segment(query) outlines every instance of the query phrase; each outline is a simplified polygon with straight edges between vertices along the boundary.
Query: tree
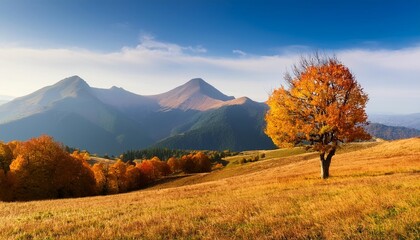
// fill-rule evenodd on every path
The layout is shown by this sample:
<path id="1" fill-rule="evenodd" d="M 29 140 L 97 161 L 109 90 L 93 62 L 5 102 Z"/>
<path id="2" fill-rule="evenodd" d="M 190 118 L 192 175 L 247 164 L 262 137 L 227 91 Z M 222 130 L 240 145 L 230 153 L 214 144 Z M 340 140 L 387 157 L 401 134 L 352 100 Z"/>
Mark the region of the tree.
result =
<path id="1" fill-rule="evenodd" d="M 4 173 L 7 173 L 10 169 L 10 167 L 9 167 L 13 159 L 13 153 L 9 146 L 8 145 L 1 142 L 0 143 L 0 169 L 3 169 Z"/>
<path id="2" fill-rule="evenodd" d="M 82 159 L 70 156 L 65 150 L 63 146 L 55 141 L 49 136 L 40 136 L 42 137 L 30 139 L 26 142 L 19 144 L 15 151 L 17 156 L 10 165 L 10 171 L 7 175 L 12 186 L 14 200 L 28 200 L 54 198 L 73 197 L 79 197 L 92 195 L 94 193 L 95 181 L 94 175 L 88 164 Z"/>
<path id="3" fill-rule="evenodd" d="M 126 173 L 127 179 L 128 191 L 136 190 L 140 188 L 141 184 L 141 173 L 139 169 L 133 165 L 129 165 L 127 168 Z"/>
<path id="4" fill-rule="evenodd" d="M 195 172 L 210 172 L 211 170 L 211 162 L 208 156 L 202 152 L 201 151 L 194 154 L 193 159 L 195 166 Z"/>
<path id="5" fill-rule="evenodd" d="M 103 195 L 107 194 L 107 179 L 106 177 L 108 169 L 105 167 L 103 163 L 95 163 L 92 168 L 92 172 L 93 171 L 96 183 L 95 187 L 96 191 L 95 190 L 96 194 Z"/>
<path id="6" fill-rule="evenodd" d="M 128 180 L 126 175 L 127 165 L 121 160 L 119 160 L 113 164 L 109 167 L 109 174 L 114 175 L 116 179 L 117 191 L 116 193 L 120 193 L 127 192 L 128 186 Z"/>
<path id="7" fill-rule="evenodd" d="M 267 124 L 265 132 L 278 147 L 292 147 L 304 143 L 320 153 L 321 169 L 321 177 L 324 179 L 329 177 L 329 169 L 332 157 L 334 156 L 339 143 L 369 139 L 370 137 L 363 128 L 367 123 L 367 116 L 365 110 L 368 97 L 349 69 L 335 58 L 315 55 L 307 57 L 302 57 L 299 65 L 294 65 L 292 74 L 286 73 L 285 78 L 288 88 L 284 86 L 274 90 L 268 101 L 269 109 L 265 117 Z"/>
<path id="8" fill-rule="evenodd" d="M 168 164 L 170 168 L 173 173 L 177 172 L 181 170 L 181 166 L 180 159 L 173 157 L 172 157 L 168 159 L 167 164 Z"/>

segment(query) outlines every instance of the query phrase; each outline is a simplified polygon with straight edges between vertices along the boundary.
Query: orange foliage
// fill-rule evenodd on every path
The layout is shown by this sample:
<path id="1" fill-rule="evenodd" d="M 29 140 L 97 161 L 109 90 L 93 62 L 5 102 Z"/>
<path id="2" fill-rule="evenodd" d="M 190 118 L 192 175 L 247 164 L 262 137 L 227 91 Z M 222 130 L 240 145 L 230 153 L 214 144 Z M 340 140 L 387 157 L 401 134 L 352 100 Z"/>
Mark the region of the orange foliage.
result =
<path id="1" fill-rule="evenodd" d="M 350 142 L 356 140 L 369 139 L 370 137 L 362 127 L 367 124 L 367 116 L 365 110 L 368 97 L 347 67 L 342 64 L 337 60 L 332 58 L 322 59 L 316 55 L 311 59 L 302 59 L 301 68 L 295 67 L 294 76 L 286 75 L 286 80 L 289 84 L 289 90 L 282 86 L 274 91 L 267 102 L 270 108 L 266 115 L 267 125 L 265 131 L 278 147 L 291 147 L 303 142 L 311 144 L 315 150 L 320 151 L 322 155 L 327 153 L 331 158 L 334 154 L 338 142 Z"/>
<path id="2" fill-rule="evenodd" d="M 126 192 L 128 188 L 128 181 L 126 176 L 126 172 L 127 168 L 126 164 L 120 160 L 118 160 L 118 161 L 109 167 L 108 174 L 113 177 L 107 182 L 111 183 L 112 184 L 108 187 L 111 189 L 112 188 L 117 191 L 114 193 L 125 192 Z M 113 182 L 111 181 L 115 181 L 115 183 Z"/>
<path id="3" fill-rule="evenodd" d="M 18 147 L 21 143 L 18 141 L 12 141 L 8 143 L 7 144 L 9 148 L 12 152 L 13 156 L 16 157 L 18 155 L 17 152 Z"/>
<path id="4" fill-rule="evenodd" d="M 113 194 L 136 190 L 158 179 L 168 175 L 175 171 L 196 172 L 211 171 L 211 160 L 202 152 L 185 156 L 180 159 L 172 158 L 165 162 L 156 157 L 149 160 L 144 160 L 140 163 L 125 163 L 119 160 L 112 164 L 106 163 L 97 163 L 91 167 L 87 162 L 90 158 L 89 153 L 76 151 L 70 154 L 65 151 L 62 145 L 56 142 L 50 136 L 43 136 L 23 142 L 11 142 L 7 144 L 0 143 L 0 200 L 9 201 L 72 197 Z"/>
<path id="5" fill-rule="evenodd" d="M 92 170 L 93 171 L 96 183 L 95 186 L 95 193 L 101 195 L 103 195 L 107 193 L 106 186 L 107 183 L 105 182 L 107 181 L 106 176 L 107 171 L 102 163 L 97 163 L 93 165 Z"/>
<path id="6" fill-rule="evenodd" d="M 195 172 L 210 172 L 211 170 L 211 162 L 208 156 L 202 152 L 197 152 L 193 157 L 193 161 L 195 165 Z"/>
<path id="7" fill-rule="evenodd" d="M 206 155 L 202 152 L 198 152 L 196 153 L 182 156 L 180 160 L 180 167 L 184 172 L 189 173 L 207 172 L 211 171 L 211 162 L 208 156 Z"/>
<path id="8" fill-rule="evenodd" d="M 172 157 L 168 159 L 167 163 L 169 166 L 172 172 L 177 172 L 182 170 L 180 160 L 178 158 Z"/>
<path id="9" fill-rule="evenodd" d="M 0 143 L 0 169 L 2 169 L 6 174 L 9 170 L 9 166 L 11 163 L 13 159 L 13 153 L 9 146 L 8 145 L 1 142 Z"/>
<path id="10" fill-rule="evenodd" d="M 139 164 L 135 166 L 139 169 L 142 176 L 143 181 L 147 183 L 151 182 L 162 177 L 170 174 L 171 173 L 171 169 L 168 163 L 161 161 L 158 157 L 154 157 L 150 160 L 144 160 Z"/>
<path id="11" fill-rule="evenodd" d="M 127 190 L 130 191 L 139 189 L 141 186 L 141 173 L 139 169 L 134 165 L 129 165 L 127 168 L 126 172 L 127 186 Z"/>
<path id="12" fill-rule="evenodd" d="M 86 163 L 72 157 L 67 153 L 61 145 L 53 141 L 52 137 L 43 136 L 33 139 L 18 145 L 16 150 L 18 155 L 10 166 L 10 179 L 13 189 L 13 199 L 24 200 L 69 197 L 87 196 L 93 194 L 95 183 L 94 176 L 90 168 Z"/>

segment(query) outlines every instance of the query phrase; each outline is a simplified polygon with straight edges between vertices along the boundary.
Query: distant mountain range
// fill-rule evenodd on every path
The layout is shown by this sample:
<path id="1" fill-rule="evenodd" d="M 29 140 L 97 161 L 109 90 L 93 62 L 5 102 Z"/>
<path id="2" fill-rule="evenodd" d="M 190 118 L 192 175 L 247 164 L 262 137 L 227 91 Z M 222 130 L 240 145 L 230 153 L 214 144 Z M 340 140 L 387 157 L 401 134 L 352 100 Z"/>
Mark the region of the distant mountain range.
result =
<path id="1" fill-rule="evenodd" d="M 415 114 L 397 115 L 373 114 L 369 115 L 369 120 L 372 122 L 378 123 L 390 126 L 404 127 L 418 129 L 416 130 L 420 130 L 420 113 L 413 113 Z"/>
<path id="2" fill-rule="evenodd" d="M 268 107 L 263 103 L 257 103 L 245 97 L 237 99 L 233 97 L 225 95 L 201 79 L 192 79 L 185 84 L 170 91 L 162 94 L 150 96 L 141 96 L 116 87 L 105 89 L 92 88 L 84 80 L 77 76 L 73 76 L 60 81 L 54 85 L 46 87 L 26 96 L 15 99 L 0 106 L 0 139 L 5 141 L 16 140 L 23 140 L 43 134 L 47 134 L 69 146 L 85 149 L 97 154 L 117 154 L 130 149 L 140 149 L 153 146 L 189 149 L 208 149 L 221 150 L 228 149 L 236 151 L 248 149 L 266 149 L 275 148 L 272 142 L 263 132 L 264 121 L 263 117 Z"/>
<path id="3" fill-rule="evenodd" d="M 365 127 L 368 133 L 373 136 L 379 138 L 381 138 L 387 140 L 394 140 L 399 139 L 416 137 L 420 137 L 420 130 L 412 128 L 402 127 L 393 126 L 389 126 L 382 124 L 376 123 L 372 123 Z"/>
<path id="4" fill-rule="evenodd" d="M 93 153 L 116 155 L 131 149 L 141 149 L 149 147 L 164 147 L 182 149 L 231 150 L 235 151 L 259 149 L 271 149 L 275 147 L 270 138 L 265 135 L 263 131 L 265 125 L 264 116 L 268 108 L 265 103 L 259 103 L 245 97 L 239 98 L 227 96 L 203 80 L 198 78 L 189 81 L 183 85 L 162 94 L 147 96 L 138 95 L 117 87 L 102 89 L 90 87 L 84 80 L 77 76 L 73 76 L 62 80 L 51 86 L 45 87 L 29 95 L 21 97 L 0 105 L 0 139 L 4 141 L 17 140 L 24 140 L 44 134 L 50 135 L 69 146 L 87 150 Z M 373 135 L 387 139 L 392 139 L 419 136 L 418 130 L 390 127 L 376 124 L 372 124 L 366 129 Z M 403 119 L 407 126 L 420 127 L 420 114 Z"/>

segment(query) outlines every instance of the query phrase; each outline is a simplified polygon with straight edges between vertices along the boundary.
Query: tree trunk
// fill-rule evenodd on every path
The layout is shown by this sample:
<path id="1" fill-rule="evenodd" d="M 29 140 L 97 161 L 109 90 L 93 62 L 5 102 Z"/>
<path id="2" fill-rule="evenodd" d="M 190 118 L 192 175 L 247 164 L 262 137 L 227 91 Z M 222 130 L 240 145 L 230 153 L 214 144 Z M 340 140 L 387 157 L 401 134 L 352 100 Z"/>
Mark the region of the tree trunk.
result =
<path id="1" fill-rule="evenodd" d="M 323 179 L 327 179 L 329 176 L 329 169 L 331 162 L 332 157 L 335 155 L 336 148 L 332 148 L 328 153 L 326 159 L 325 156 L 325 152 L 321 152 L 320 156 L 321 166 L 321 178 Z"/>

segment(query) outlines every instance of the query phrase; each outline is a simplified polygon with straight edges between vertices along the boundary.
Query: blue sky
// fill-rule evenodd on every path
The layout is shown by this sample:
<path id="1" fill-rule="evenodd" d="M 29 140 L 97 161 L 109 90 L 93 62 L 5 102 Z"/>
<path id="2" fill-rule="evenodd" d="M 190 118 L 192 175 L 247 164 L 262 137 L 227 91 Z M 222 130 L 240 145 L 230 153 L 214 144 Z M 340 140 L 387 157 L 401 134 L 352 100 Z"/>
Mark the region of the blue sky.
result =
<path id="1" fill-rule="evenodd" d="M 78 0 L 1 0 L 0 5 L 0 81 L 2 85 L 0 95 L 19 96 L 29 93 L 71 75 L 78 75 L 85 79 L 91 86 L 108 88 L 115 85 L 140 94 L 153 94 L 163 92 L 181 84 L 194 77 L 201 77 L 227 94 L 239 97 L 245 95 L 259 101 L 266 100 L 269 92 L 281 84 L 284 72 L 303 54 L 318 50 L 337 55 L 351 69 L 370 95 L 371 100 L 368 106 L 370 112 L 408 113 L 420 111 L 420 104 L 413 104 L 420 99 L 420 1 L 388 1 L 384 0 L 344 1 L 331 0 L 309 1 L 254 1 L 244 0 L 232 1 L 210 0 L 206 1 L 192 0 L 167 1 L 159 0 L 142 1 L 106 0 L 98 1 Z"/>

